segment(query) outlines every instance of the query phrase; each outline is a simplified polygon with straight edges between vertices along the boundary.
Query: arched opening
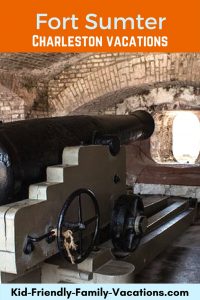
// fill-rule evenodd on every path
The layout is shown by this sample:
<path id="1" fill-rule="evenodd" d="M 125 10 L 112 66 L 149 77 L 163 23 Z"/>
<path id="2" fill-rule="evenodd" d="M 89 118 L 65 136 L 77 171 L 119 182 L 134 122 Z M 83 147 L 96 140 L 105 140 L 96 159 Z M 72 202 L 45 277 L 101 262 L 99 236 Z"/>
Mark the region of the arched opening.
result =
<path id="1" fill-rule="evenodd" d="M 170 111 L 166 111 L 158 112 L 154 114 L 155 125 L 155 129 L 154 133 L 151 138 L 150 142 L 151 148 L 151 156 L 154 161 L 159 164 L 183 164 L 181 165 L 191 164 L 200 165 L 200 110 L 185 110 Z"/>
<path id="2" fill-rule="evenodd" d="M 200 149 L 200 123 L 198 118 L 194 113 L 190 112 L 178 112 L 175 117 L 173 121 L 172 134 L 172 149 L 173 155 L 177 162 L 181 163 L 185 163 L 194 164 L 196 161 L 199 155 Z"/>

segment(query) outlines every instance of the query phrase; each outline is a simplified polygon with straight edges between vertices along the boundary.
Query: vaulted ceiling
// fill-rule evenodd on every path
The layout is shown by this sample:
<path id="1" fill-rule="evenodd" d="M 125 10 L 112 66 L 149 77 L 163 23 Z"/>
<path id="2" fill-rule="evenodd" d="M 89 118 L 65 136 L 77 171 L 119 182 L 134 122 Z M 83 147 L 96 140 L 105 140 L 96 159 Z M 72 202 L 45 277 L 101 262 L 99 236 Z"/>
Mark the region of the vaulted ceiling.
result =
<path id="1" fill-rule="evenodd" d="M 37 69 L 41 69 L 49 67 L 53 64 L 65 61 L 69 59 L 75 55 L 74 53 L 0 53 L 0 69 L 7 70 L 13 70 L 30 69 L 28 70 Z"/>

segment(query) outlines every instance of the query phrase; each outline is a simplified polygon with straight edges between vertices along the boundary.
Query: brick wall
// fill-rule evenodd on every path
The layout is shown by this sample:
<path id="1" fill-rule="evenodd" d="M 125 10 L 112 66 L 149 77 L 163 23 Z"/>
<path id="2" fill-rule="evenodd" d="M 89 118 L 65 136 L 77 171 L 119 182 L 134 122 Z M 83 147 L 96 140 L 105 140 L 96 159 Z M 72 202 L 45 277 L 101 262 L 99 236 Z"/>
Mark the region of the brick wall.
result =
<path id="1" fill-rule="evenodd" d="M 8 89 L 1 85 L 0 86 L 0 120 L 4 122 L 16 121 L 22 119 L 26 118 L 25 117 L 24 100 L 19 97 Z"/>
<path id="2" fill-rule="evenodd" d="M 124 53 L 98 53 L 87 57 L 78 62 L 78 63 L 67 68 L 53 79 L 49 83 L 49 99 L 54 99 L 58 95 L 66 88 L 71 85 L 75 84 L 78 80 L 88 76 L 91 72 L 96 72 L 100 69 L 117 63 L 126 61 L 130 59 L 130 60 L 134 57 L 140 56 L 140 54 Z"/>

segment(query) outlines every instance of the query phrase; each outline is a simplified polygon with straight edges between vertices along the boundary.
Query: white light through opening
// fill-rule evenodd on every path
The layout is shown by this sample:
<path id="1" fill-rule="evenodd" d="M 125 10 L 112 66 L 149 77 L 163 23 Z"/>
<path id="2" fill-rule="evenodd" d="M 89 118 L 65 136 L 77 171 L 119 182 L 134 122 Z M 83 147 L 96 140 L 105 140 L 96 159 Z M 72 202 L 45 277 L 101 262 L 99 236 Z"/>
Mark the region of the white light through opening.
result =
<path id="1" fill-rule="evenodd" d="M 172 148 L 173 154 L 178 163 L 185 163 L 194 164 L 197 159 L 199 155 L 200 149 L 200 123 L 198 118 L 194 113 L 190 112 L 178 112 L 175 118 L 174 118 L 172 130 Z"/>

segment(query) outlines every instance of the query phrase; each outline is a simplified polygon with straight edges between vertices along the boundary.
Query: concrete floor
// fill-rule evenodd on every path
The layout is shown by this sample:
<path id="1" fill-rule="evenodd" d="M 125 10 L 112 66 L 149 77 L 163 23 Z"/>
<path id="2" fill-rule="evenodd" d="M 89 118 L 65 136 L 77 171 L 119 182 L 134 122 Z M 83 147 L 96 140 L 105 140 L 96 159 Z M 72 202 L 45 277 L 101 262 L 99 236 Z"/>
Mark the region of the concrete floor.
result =
<path id="1" fill-rule="evenodd" d="M 174 242 L 166 251 L 161 254 L 140 273 L 136 277 L 136 282 L 139 283 L 200 283 L 200 219 L 194 225 L 190 226 L 186 232 L 185 232 L 177 239 Z"/>

